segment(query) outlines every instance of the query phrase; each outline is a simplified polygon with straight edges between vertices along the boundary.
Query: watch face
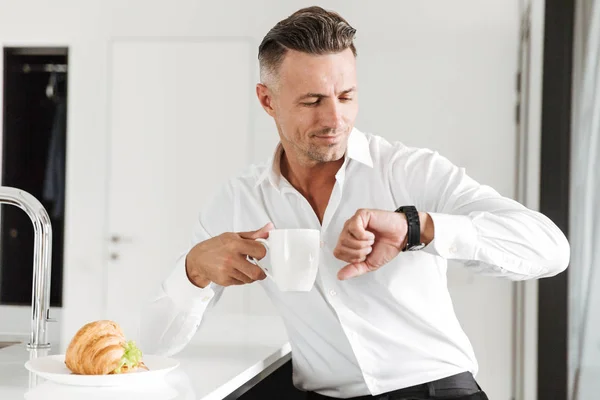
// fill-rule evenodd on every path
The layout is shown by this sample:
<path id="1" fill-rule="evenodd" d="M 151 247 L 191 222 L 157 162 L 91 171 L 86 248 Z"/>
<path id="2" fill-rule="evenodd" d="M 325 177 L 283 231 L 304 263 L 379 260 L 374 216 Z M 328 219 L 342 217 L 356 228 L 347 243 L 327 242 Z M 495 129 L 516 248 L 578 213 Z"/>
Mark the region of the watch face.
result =
<path id="1" fill-rule="evenodd" d="M 417 245 L 416 245 L 409 248 L 408 250 L 411 251 L 415 251 L 422 250 L 426 245 L 422 243 Z"/>

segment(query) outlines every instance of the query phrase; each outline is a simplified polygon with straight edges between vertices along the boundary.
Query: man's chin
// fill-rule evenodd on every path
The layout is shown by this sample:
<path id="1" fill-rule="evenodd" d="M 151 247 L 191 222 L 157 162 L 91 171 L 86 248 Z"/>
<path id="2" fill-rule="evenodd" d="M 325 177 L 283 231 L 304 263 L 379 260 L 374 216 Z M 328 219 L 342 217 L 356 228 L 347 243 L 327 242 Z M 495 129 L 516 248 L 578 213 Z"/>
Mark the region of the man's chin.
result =
<path id="1" fill-rule="evenodd" d="M 336 150 L 335 151 L 323 152 L 311 152 L 309 156 L 315 161 L 324 163 L 327 162 L 333 162 L 341 160 L 344 156 L 345 150 Z"/>

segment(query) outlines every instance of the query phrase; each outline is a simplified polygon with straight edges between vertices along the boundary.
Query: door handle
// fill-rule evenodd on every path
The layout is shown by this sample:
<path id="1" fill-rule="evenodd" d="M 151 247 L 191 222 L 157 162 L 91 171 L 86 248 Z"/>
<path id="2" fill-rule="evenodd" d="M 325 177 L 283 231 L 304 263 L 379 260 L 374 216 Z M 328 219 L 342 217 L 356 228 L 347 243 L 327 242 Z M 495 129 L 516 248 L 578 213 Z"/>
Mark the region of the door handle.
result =
<path id="1" fill-rule="evenodd" d="M 133 240 L 129 237 L 125 237 L 118 235 L 113 235 L 110 237 L 110 241 L 113 243 L 131 243 L 132 241 Z"/>

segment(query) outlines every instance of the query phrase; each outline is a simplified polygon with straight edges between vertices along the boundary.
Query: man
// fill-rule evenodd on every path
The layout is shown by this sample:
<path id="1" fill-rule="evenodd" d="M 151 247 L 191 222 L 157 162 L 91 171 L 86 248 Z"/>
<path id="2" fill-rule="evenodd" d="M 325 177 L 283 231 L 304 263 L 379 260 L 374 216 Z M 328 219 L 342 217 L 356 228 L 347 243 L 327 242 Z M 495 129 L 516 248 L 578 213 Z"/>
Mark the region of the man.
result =
<path id="1" fill-rule="evenodd" d="M 446 283 L 447 260 L 457 260 L 473 271 L 518 280 L 553 276 L 568 267 L 569 246 L 564 234 L 548 219 L 476 182 L 438 153 L 388 142 L 381 137 L 361 132 L 353 126 L 358 110 L 354 29 L 338 15 L 314 6 L 297 12 L 277 24 L 265 37 L 259 48 L 261 82 L 255 87 L 259 102 L 275 122 L 280 139 L 272 160 L 262 166 L 253 166 L 223 187 L 197 221 L 192 247 L 163 285 L 161 294 L 152 305 L 153 319 L 163 324 L 161 347 L 171 353 L 179 351 L 192 337 L 207 306 L 215 302 L 226 286 L 248 284 L 258 280 L 282 313 L 293 350 L 294 383 L 312 399 L 345 398 L 414 399 L 444 398 L 467 399 L 487 399 L 473 378 L 478 366 L 473 351 L 455 316 Z M 299 294 L 279 291 L 247 257 L 264 258 L 266 249 L 255 238 L 266 238 L 272 228 L 319 228 L 322 241 L 318 277 L 312 291 Z"/>

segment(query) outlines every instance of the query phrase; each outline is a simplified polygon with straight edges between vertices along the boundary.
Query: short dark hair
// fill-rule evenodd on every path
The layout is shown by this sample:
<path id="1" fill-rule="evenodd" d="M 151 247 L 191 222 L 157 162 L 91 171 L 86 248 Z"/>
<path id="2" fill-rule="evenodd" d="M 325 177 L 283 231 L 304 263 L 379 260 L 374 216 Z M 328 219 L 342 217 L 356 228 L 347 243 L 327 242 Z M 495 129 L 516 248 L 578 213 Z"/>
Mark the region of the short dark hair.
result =
<path id="1" fill-rule="evenodd" d="M 355 56 L 357 55 L 356 49 L 353 42 L 356 31 L 347 21 L 338 14 L 332 11 L 328 11 L 320 7 L 314 6 L 301 9 L 275 25 L 264 37 L 259 47 L 258 56 L 262 78 L 265 73 L 274 74 L 282 62 L 286 52 L 290 49 L 316 55 L 337 53 L 350 48 Z"/>

